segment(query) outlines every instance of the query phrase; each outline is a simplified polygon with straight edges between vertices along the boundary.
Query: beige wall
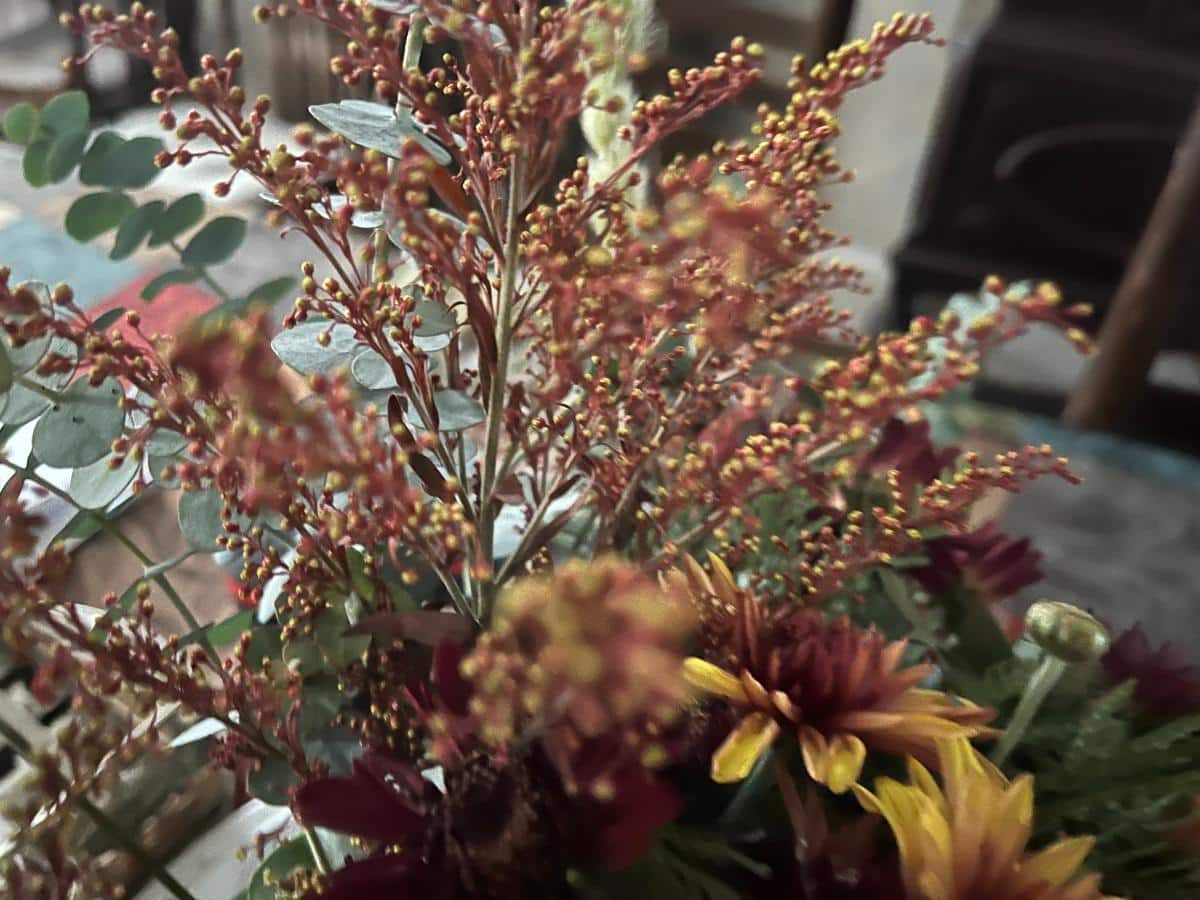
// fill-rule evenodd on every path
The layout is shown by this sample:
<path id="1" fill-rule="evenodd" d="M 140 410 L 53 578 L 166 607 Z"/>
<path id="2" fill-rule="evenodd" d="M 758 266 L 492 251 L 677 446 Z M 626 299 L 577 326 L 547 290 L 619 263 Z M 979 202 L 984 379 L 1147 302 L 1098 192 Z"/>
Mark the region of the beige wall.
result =
<path id="1" fill-rule="evenodd" d="M 931 12 L 948 45 L 943 48 L 920 46 L 906 47 L 896 55 L 884 79 L 850 97 L 841 114 L 845 135 L 839 148 L 844 163 L 858 172 L 856 183 L 833 189 L 829 197 L 834 204 L 830 226 L 853 237 L 856 248 L 866 254 L 884 254 L 904 234 L 920 167 L 953 58 L 969 34 L 994 11 L 995 0 L 926 0 L 917 7 Z M 887 19 L 901 6 L 900 0 L 859 0 L 851 28 L 851 36 L 867 36 L 874 22 Z"/>

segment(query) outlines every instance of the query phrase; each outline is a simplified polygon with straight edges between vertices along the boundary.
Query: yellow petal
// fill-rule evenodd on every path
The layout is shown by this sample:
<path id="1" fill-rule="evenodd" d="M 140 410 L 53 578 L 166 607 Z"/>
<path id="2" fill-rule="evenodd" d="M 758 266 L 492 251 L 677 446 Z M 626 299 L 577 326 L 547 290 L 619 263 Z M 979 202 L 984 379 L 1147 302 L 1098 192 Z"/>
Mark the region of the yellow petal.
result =
<path id="1" fill-rule="evenodd" d="M 717 666 L 704 660 L 694 657 L 684 659 L 683 668 L 684 679 L 692 686 L 702 691 L 740 703 L 746 702 L 746 693 L 738 679 L 733 675 Z"/>
<path id="2" fill-rule="evenodd" d="M 871 791 L 859 784 L 853 784 L 852 790 L 856 798 L 866 812 L 876 814 L 881 814 L 882 810 L 880 806 L 879 800 Z"/>
<path id="3" fill-rule="evenodd" d="M 837 794 L 845 793 L 858 779 L 861 773 L 866 754 L 866 747 L 857 736 L 841 733 L 836 735 L 830 740 L 813 728 L 806 726 L 800 730 L 800 743 L 806 767 L 811 777 Z"/>
<path id="4" fill-rule="evenodd" d="M 1057 842 L 1028 858 L 1022 866 L 1021 875 L 1058 887 L 1069 881 L 1078 871 L 1094 845 L 1094 838 L 1085 836 L 1065 839 Z"/>
<path id="5" fill-rule="evenodd" d="M 710 579 L 698 562 L 689 555 L 685 555 L 682 560 L 686 571 L 686 576 L 694 593 L 706 595 L 714 595 L 715 591 Z"/>
<path id="6" fill-rule="evenodd" d="M 717 595 L 723 602 L 730 603 L 736 599 L 737 591 L 735 579 L 728 567 L 721 557 L 710 551 L 708 557 L 713 574 L 713 581 Z"/>
<path id="7" fill-rule="evenodd" d="M 931 798 L 940 802 L 943 798 L 942 793 L 928 769 L 913 757 L 907 757 L 907 767 L 911 783 Z"/>
<path id="8" fill-rule="evenodd" d="M 770 708 L 771 704 L 770 696 L 764 686 L 747 670 L 742 670 L 739 677 L 739 681 L 742 687 L 744 696 L 750 704 L 759 708 Z"/>
<path id="9" fill-rule="evenodd" d="M 857 781 L 861 774 L 866 755 L 866 747 L 858 737 L 839 733 L 829 744 L 829 762 L 827 768 L 826 786 L 835 794 L 845 793 Z"/>
<path id="10" fill-rule="evenodd" d="M 718 783 L 730 783 L 743 780 L 749 775 L 755 764 L 779 734 L 779 726 L 771 717 L 763 713 L 756 712 L 746 716 L 730 734 L 712 757 L 711 778 Z"/>

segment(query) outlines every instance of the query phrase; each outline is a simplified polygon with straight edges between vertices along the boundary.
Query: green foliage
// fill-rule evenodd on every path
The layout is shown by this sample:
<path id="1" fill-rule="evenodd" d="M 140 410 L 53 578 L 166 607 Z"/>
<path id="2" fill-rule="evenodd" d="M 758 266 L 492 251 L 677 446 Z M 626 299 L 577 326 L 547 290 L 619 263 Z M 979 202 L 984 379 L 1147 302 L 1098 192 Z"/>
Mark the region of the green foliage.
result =
<path id="1" fill-rule="evenodd" d="M 150 236 L 149 247 L 156 247 L 173 241 L 199 223 L 203 217 L 205 208 L 203 198 L 198 193 L 192 193 L 174 200 L 159 217 Z"/>
<path id="2" fill-rule="evenodd" d="M 49 144 L 45 166 L 46 178 L 51 183 L 58 183 L 64 180 L 72 173 L 83 157 L 87 144 L 89 135 L 85 130 L 57 137 Z"/>
<path id="3" fill-rule="evenodd" d="M 1175 900 L 1195 897 L 1200 877 L 1200 861 L 1183 853 L 1168 840 L 1169 832 L 1191 811 L 1191 797 L 1200 792 L 1200 716 L 1187 716 L 1164 723 L 1146 721 L 1134 706 L 1134 684 L 1130 682 L 1107 688 L 1085 672 L 1073 682 L 1069 681 L 1045 704 L 1013 758 L 1015 768 L 1036 773 L 1036 838 L 1047 842 L 1064 833 L 1096 835 L 1097 842 L 1089 864 L 1103 875 L 1106 892 L 1123 896 Z M 1011 663 L 989 673 L 984 683 L 991 685 L 992 698 L 986 689 L 971 696 L 978 702 L 1004 701 L 1019 694 L 1027 675 L 1027 666 Z"/>
<path id="4" fill-rule="evenodd" d="M 236 251 L 244 239 L 247 227 L 246 221 L 239 218 L 226 216 L 213 219 L 197 232 L 183 249 L 180 260 L 186 265 L 196 267 L 217 264 L 229 259 Z"/>
<path id="5" fill-rule="evenodd" d="M 624 897 L 652 897 L 656 900 L 738 900 L 744 895 L 724 879 L 732 874 L 743 878 L 766 878 L 771 873 L 768 869 L 734 850 L 723 836 L 668 825 L 660 831 L 653 850 L 646 859 L 622 871 L 584 874 L 581 879 L 599 895 L 614 900 Z"/>
<path id="6" fill-rule="evenodd" d="M 85 92 L 78 90 L 72 90 L 58 95 L 50 99 L 42 109 L 40 118 L 42 131 L 57 136 L 74 133 L 83 130 L 87 127 L 90 115 L 90 105 Z"/>
<path id="7" fill-rule="evenodd" d="M 166 288 L 172 285 L 186 283 L 192 283 L 201 277 L 198 271 L 188 268 L 167 271 L 157 276 L 149 282 L 142 289 L 141 294 L 142 300 L 152 301 Z"/>
<path id="8" fill-rule="evenodd" d="M 103 132 L 96 137 L 88 151 L 80 171 L 80 179 L 83 184 L 120 189 L 136 189 L 146 187 L 158 176 L 159 170 L 155 162 L 156 156 L 165 149 L 162 140 L 156 137 L 143 136 L 128 140 L 112 132 Z"/>
<path id="9" fill-rule="evenodd" d="M 40 123 L 40 111 L 29 102 L 21 102 L 9 109 L 4 118 L 3 125 L 3 132 L 8 141 L 21 145 L 25 145 L 31 142 L 37 133 Z"/>
<path id="10" fill-rule="evenodd" d="M 266 282 L 250 290 L 245 296 L 232 299 L 219 305 L 204 315 L 206 319 L 216 318 L 239 317 L 246 315 L 253 307 L 267 307 L 279 301 L 296 287 L 296 278 L 289 276 L 283 276 Z"/>
<path id="11" fill-rule="evenodd" d="M 119 227 L 127 216 L 136 208 L 134 202 L 125 194 L 115 191 L 102 191 L 84 195 L 73 202 L 66 215 L 65 226 L 67 233 L 76 240 L 82 243 L 88 242 L 111 230 Z"/>
<path id="12" fill-rule="evenodd" d="M 27 182 L 36 187 L 64 180 L 80 162 L 87 145 L 90 108 L 86 95 L 81 91 L 70 91 L 52 98 L 39 113 L 27 104 L 18 105 L 5 117 L 5 132 L 14 142 L 27 145 L 21 166 Z"/>
<path id="13" fill-rule="evenodd" d="M 95 319 L 92 324 L 94 329 L 98 331 L 103 331 L 111 326 L 121 318 L 128 311 L 123 307 L 118 306 L 108 310 Z"/>
<path id="14" fill-rule="evenodd" d="M 117 260 L 126 258 L 134 253 L 155 227 L 157 220 L 165 208 L 164 201 L 152 201 L 136 209 L 124 217 L 119 226 L 110 254 L 110 258 Z"/>

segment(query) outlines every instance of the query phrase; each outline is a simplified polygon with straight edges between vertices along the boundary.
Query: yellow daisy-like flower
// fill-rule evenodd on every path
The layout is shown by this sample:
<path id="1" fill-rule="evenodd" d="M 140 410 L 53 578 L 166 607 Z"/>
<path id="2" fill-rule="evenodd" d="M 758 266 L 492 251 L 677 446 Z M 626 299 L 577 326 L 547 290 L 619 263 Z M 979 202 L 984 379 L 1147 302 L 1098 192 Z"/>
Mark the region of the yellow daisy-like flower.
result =
<path id="1" fill-rule="evenodd" d="M 827 623 L 818 611 L 792 607 L 770 612 L 753 596 L 736 588 L 730 571 L 713 555 L 711 577 L 689 558 L 676 578 L 684 578 L 702 607 L 700 613 L 709 659 L 689 658 L 684 662 L 684 676 L 693 687 L 724 700 L 745 714 L 712 758 L 711 775 L 718 783 L 743 780 L 773 741 L 784 731 L 796 734 L 810 777 L 840 794 L 858 781 L 868 749 L 935 762 L 937 740 L 992 734 L 985 726 L 994 713 L 941 692 L 916 687 L 932 672 L 928 664 L 900 667 L 906 643 L 888 642 L 876 632 L 862 629 L 845 619 Z"/>
<path id="2" fill-rule="evenodd" d="M 963 738 L 938 742 L 942 788 L 927 769 L 910 757 L 908 785 L 886 777 L 877 780 L 874 793 L 856 784 L 854 792 L 866 810 L 884 816 L 896 836 L 907 900 L 1102 900 L 1099 875 L 1077 875 L 1094 843 L 1093 837 L 1066 838 L 1034 853 L 1025 852 L 1032 828 L 1034 803 L 1032 776 L 1023 775 L 1011 782 Z"/>

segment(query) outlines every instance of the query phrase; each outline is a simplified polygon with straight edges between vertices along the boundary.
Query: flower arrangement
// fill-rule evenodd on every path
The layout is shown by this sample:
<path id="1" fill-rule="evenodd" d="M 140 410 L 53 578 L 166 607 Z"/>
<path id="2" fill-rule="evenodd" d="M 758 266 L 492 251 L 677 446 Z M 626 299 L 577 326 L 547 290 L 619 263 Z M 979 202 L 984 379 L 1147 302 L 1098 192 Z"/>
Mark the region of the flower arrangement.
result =
<path id="1" fill-rule="evenodd" d="M 937 42 L 928 16 L 902 14 L 811 67 L 797 58 L 785 107 L 760 109 L 753 135 L 649 168 L 660 143 L 756 83 L 763 50 L 738 38 L 706 68 L 670 73 L 665 93 L 635 101 L 631 80 L 651 27 L 643 0 L 297 0 L 258 8 L 258 19 L 306 14 L 346 36 L 331 71 L 378 98 L 318 106 L 290 149 L 262 144 L 269 99 L 248 100 L 238 82 L 239 51 L 185 72 L 174 35 L 137 2 L 123 15 L 86 3 L 65 25 L 151 64 L 170 145 L 89 133 L 79 94 L 10 112 L 4 124 L 35 184 L 79 174 L 95 191 L 73 205 L 66 227 L 85 241 L 115 229 L 114 256 L 148 243 L 177 246 L 183 266 L 146 287 L 147 301 L 172 280 L 202 280 L 239 245 L 245 222 L 205 216 L 201 197 L 139 205 L 128 195 L 163 168 L 224 156 L 235 178 L 258 182 L 278 223 L 312 242 L 293 305 L 276 334 L 265 309 L 292 286 L 276 278 L 172 336 L 146 333 L 136 309 L 92 318 L 66 285 L 17 284 L 0 269 L 0 441 L 32 428 L 29 459 L 0 458 L 10 475 L 0 497 L 0 609 L 5 643 L 41 663 L 35 686 L 71 685 L 75 717 L 50 752 L 25 748 L 38 788 L 2 868 L 7 897 L 121 897 L 76 841 L 82 823 L 104 824 L 105 793 L 129 761 L 202 739 L 247 795 L 290 807 L 300 831 L 262 837 L 248 898 L 772 897 L 1033 900 L 1195 896 L 1200 740 L 1197 672 L 1135 631 L 1113 641 L 1095 618 L 1062 603 L 1035 603 L 1015 641 L 998 623 L 996 604 L 1039 579 L 1037 551 L 969 517 L 980 495 L 1040 477 L 1076 478 L 1050 447 L 1027 447 L 990 458 L 933 445 L 920 409 L 971 380 L 988 350 L 1042 321 L 1085 350 L 1081 316 L 1050 284 L 989 282 L 939 316 L 873 339 L 856 335 L 829 292 L 858 286 L 857 273 L 828 254 L 841 240 L 822 225 L 823 187 L 850 178 L 834 157 L 838 107 L 906 44 Z M 68 539 L 99 527 L 120 538 L 124 500 L 150 489 L 182 491 L 178 524 L 191 544 L 234 567 L 241 611 L 225 621 L 199 622 L 171 585 L 169 560 L 89 608 L 62 594 Z M 39 491 L 56 493 L 83 511 L 70 530 L 45 546 L 29 501 Z M 167 633 L 153 619 L 158 604 L 175 604 L 188 632 Z M 39 465 L 76 470 L 66 490 L 39 473 Z M 588 155 L 561 162 L 580 122 Z M 172 897 L 191 898 L 188 887 L 151 865 Z"/>

